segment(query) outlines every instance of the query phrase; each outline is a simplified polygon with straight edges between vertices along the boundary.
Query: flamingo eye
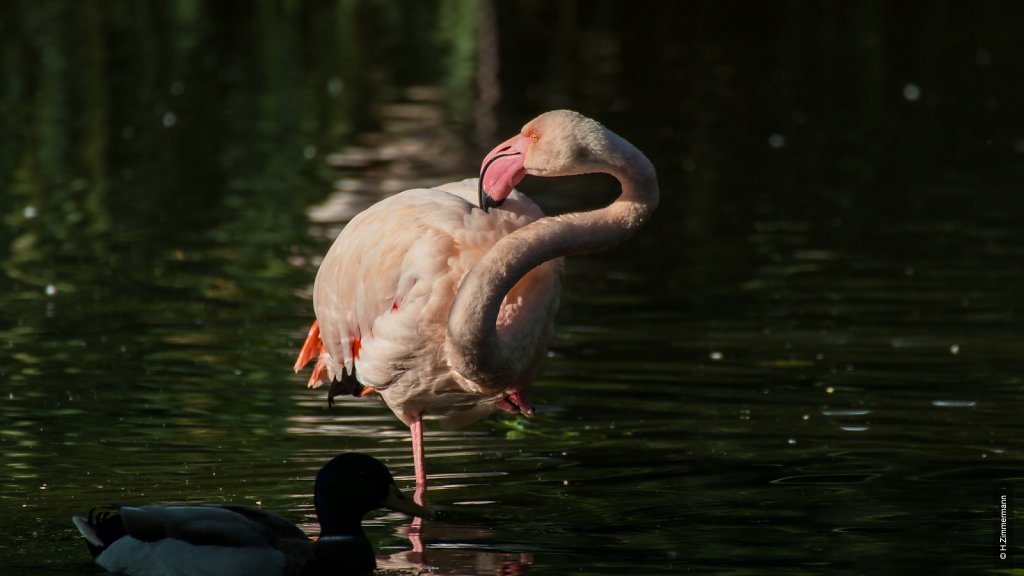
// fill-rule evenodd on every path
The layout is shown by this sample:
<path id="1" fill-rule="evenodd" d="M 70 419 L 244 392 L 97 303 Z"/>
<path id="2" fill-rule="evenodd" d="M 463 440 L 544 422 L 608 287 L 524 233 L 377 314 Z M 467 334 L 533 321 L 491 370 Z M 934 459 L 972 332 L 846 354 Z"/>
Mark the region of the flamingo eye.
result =
<path id="1" fill-rule="evenodd" d="M 535 132 L 531 132 L 529 136 L 532 142 L 536 143 L 539 139 L 539 135 Z"/>

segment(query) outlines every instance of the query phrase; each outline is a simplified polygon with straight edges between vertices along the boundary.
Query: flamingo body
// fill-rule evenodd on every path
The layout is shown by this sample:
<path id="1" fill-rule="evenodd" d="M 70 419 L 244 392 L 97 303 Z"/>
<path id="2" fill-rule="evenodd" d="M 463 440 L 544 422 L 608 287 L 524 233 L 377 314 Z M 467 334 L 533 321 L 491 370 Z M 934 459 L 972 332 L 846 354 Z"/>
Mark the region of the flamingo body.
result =
<path id="1" fill-rule="evenodd" d="M 558 304 L 564 265 L 561 257 L 541 264 L 522 278 L 505 297 L 497 321 L 509 347 L 517 348 L 516 355 L 527 359 L 519 372 L 495 385 L 463 377 L 452 370 L 445 353 L 445 335 L 449 312 L 463 277 L 498 241 L 544 215 L 539 206 L 515 190 L 499 208 L 485 212 L 476 207 L 477 179 L 470 179 L 429 189 L 413 189 L 382 200 L 355 217 L 339 235 L 320 265 L 313 290 L 318 333 L 311 332 L 305 347 L 312 351 L 300 359 L 297 370 L 316 352 L 319 358 L 308 386 L 315 387 L 353 373 L 361 385 L 377 391 L 399 419 L 409 426 L 423 412 L 446 414 L 446 423 L 455 426 L 465 425 L 496 410 L 507 393 L 522 393 L 535 375 L 546 350 Z"/>

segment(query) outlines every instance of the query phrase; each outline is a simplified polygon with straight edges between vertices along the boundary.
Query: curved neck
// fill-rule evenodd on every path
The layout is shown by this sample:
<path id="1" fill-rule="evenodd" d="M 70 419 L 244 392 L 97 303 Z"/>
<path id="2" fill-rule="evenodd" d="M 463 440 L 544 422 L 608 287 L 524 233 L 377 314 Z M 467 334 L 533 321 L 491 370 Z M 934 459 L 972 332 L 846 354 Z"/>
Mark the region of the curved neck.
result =
<path id="1" fill-rule="evenodd" d="M 527 369 L 533 358 L 521 353 L 521 347 L 504 346 L 496 323 L 504 297 L 520 279 L 540 264 L 562 256 L 594 252 L 609 248 L 632 236 L 650 217 L 658 202 L 659 194 L 655 169 L 648 159 L 630 144 L 621 139 L 616 163 L 596 171 L 608 173 L 620 180 L 622 192 L 615 202 L 605 208 L 539 219 L 500 240 L 467 274 L 461 283 L 448 318 L 447 333 L 448 364 L 460 375 L 486 388 L 505 388 Z"/>

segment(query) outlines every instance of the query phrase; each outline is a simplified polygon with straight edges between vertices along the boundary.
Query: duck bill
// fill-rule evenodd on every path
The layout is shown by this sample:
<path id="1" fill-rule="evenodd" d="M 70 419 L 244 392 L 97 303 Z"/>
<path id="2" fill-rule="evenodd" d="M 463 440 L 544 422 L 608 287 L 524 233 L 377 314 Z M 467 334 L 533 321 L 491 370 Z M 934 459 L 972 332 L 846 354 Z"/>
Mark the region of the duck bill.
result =
<path id="1" fill-rule="evenodd" d="M 433 515 L 425 508 L 417 504 L 412 500 L 407 498 L 394 484 L 391 484 L 387 495 L 381 505 L 392 510 L 400 512 L 410 516 L 414 516 L 426 518 L 430 518 Z"/>
<path id="2" fill-rule="evenodd" d="M 517 135 L 496 147 L 486 155 L 481 166 L 480 187 L 480 207 L 485 210 L 490 207 L 500 205 L 526 174 L 524 165 L 526 149 L 531 140 L 521 135 Z"/>

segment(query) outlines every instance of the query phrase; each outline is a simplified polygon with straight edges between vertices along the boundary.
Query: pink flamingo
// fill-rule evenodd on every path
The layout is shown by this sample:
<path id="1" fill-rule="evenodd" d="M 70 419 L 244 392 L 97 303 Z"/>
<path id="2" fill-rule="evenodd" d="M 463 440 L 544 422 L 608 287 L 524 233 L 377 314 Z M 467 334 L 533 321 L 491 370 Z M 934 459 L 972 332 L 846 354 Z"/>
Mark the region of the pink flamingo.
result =
<path id="1" fill-rule="evenodd" d="M 421 503 L 426 481 L 423 459 L 422 413 L 444 413 L 446 424 L 460 427 L 498 410 L 533 415 L 533 409 L 525 394 L 545 355 L 559 301 L 564 255 L 602 251 L 630 237 L 649 219 L 659 200 L 655 167 L 638 149 L 595 121 L 575 112 L 562 110 L 543 113 L 484 157 L 481 177 L 427 189 L 412 189 L 382 200 L 353 218 L 339 235 L 320 265 L 314 287 L 314 321 L 294 368 L 297 372 L 315 357 L 309 388 L 330 383 L 329 402 L 338 394 L 362 396 L 375 391 L 411 431 L 416 484 L 416 501 Z M 597 210 L 546 217 L 536 204 L 514 189 L 526 174 L 548 177 L 596 173 L 609 173 L 620 181 L 622 193 L 611 205 Z"/>

